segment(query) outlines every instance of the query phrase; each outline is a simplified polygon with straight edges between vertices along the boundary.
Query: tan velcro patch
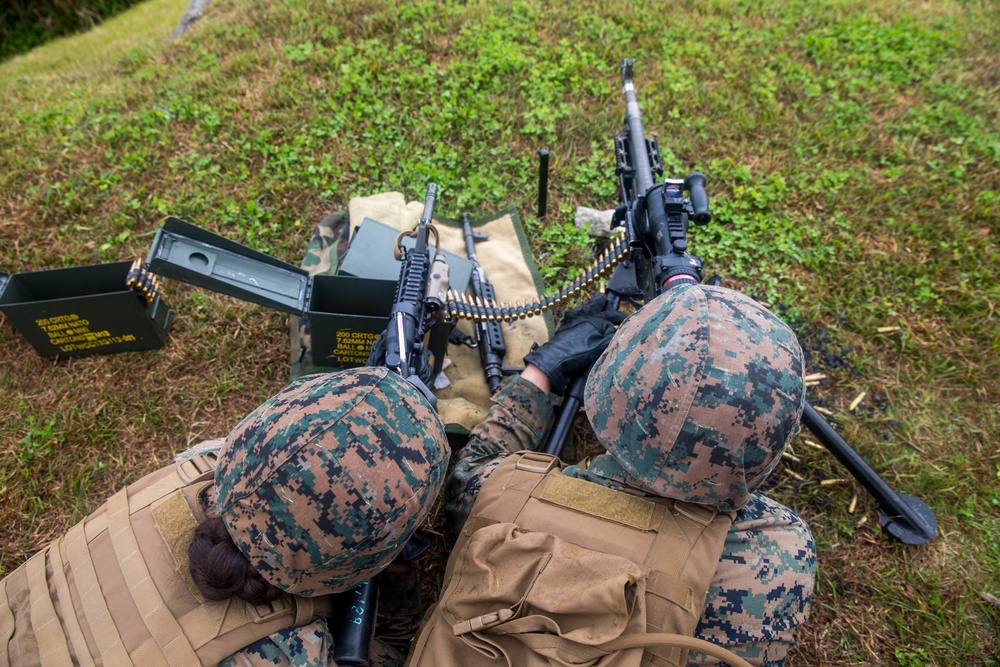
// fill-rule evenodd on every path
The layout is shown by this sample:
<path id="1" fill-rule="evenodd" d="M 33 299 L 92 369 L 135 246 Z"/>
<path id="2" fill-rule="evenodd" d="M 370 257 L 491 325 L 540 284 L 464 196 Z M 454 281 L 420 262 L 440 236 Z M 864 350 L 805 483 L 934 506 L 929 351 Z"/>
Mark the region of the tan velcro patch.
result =
<path id="1" fill-rule="evenodd" d="M 640 530 L 646 531 L 650 529 L 650 525 L 655 506 L 653 502 L 586 481 L 558 474 L 550 474 L 547 478 L 540 499 L 553 504 Z"/>
<path id="2" fill-rule="evenodd" d="M 185 581 L 190 591 L 200 599 L 204 600 L 200 593 L 191 576 L 188 564 L 187 550 L 198 522 L 181 492 L 176 491 L 152 507 L 152 514 L 157 528 L 169 550 L 176 569 Z"/>

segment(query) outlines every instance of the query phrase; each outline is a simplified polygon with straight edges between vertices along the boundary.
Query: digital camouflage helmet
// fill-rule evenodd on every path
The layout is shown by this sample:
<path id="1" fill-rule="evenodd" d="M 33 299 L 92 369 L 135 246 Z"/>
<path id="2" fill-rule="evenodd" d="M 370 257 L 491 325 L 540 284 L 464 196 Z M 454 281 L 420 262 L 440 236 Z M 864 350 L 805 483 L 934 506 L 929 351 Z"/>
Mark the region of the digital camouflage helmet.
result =
<path id="1" fill-rule="evenodd" d="M 585 387 L 585 408 L 595 433 L 608 452 L 643 489 L 659 496 L 714 506 L 723 511 L 738 510 L 775 467 L 787 443 L 798 433 L 805 398 L 803 354 L 794 333 L 772 313 L 746 296 L 727 288 L 685 284 L 660 295 L 623 323 L 608 348 L 595 365 Z"/>
<path id="2" fill-rule="evenodd" d="M 391 562 L 425 518 L 442 485 L 450 452 L 445 431 L 433 407 L 411 384 L 384 368 L 366 367 L 335 373 L 301 377 L 251 413 L 230 433 L 220 452 L 215 478 L 217 496 L 216 507 L 236 545 L 265 580 L 290 593 L 310 596 L 342 591 L 373 576 Z"/>

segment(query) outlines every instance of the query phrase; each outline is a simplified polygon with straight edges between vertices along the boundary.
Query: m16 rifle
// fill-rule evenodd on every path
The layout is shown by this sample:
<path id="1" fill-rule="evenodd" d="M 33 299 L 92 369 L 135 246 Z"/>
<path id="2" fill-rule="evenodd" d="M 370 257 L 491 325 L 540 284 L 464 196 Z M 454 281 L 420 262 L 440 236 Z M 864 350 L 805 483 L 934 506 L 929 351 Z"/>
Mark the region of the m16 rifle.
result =
<path id="1" fill-rule="evenodd" d="M 431 224 L 438 187 L 432 182 L 427 188 L 423 213 L 416 228 L 397 237 L 395 255 L 402 263 L 394 301 L 384 339 L 384 352 L 379 342 L 374 346 L 369 364 L 384 365 L 396 371 L 420 390 L 434 406 L 437 402 L 431 391 L 434 376 L 441 370 L 444 359 L 435 357 L 431 366 L 430 350 L 438 348 L 433 340 L 429 345 L 424 342 L 430 337 L 437 339 L 442 335 L 441 327 L 435 326 L 443 320 L 449 288 L 449 267 L 443 255 L 439 251 L 431 258 L 429 239 L 433 235 L 435 248 L 440 248 L 437 232 Z M 415 238 L 413 248 L 404 248 L 401 240 L 405 237 Z"/>
<path id="2" fill-rule="evenodd" d="M 487 384 L 491 393 L 495 393 L 501 383 L 504 372 L 503 362 L 507 350 L 501 323 L 496 320 L 477 320 L 475 324 L 476 338 L 475 345 L 478 349 Z M 497 301 L 493 285 L 488 280 L 485 272 L 479 263 L 475 248 L 476 241 L 485 240 L 487 235 L 473 231 L 468 213 L 462 213 L 463 234 L 467 255 L 474 265 L 470 281 L 473 296 L 478 303 L 489 303 Z"/>
<path id="3" fill-rule="evenodd" d="M 687 235 L 689 224 L 704 225 L 711 221 L 705 175 L 695 172 L 682 179 L 662 179 L 663 168 L 656 138 L 648 139 L 644 133 L 633 77 L 633 61 L 626 59 L 620 64 L 626 107 L 623 130 L 614 140 L 621 204 L 614 210 L 613 225 L 624 229 L 624 234 L 580 277 L 554 295 L 544 297 L 532 304 L 466 304 L 449 298 L 448 311 L 456 317 L 478 320 L 509 320 L 538 314 L 561 303 L 570 296 L 577 294 L 613 269 L 607 288 L 606 308 L 617 309 L 622 300 L 647 302 L 666 290 L 682 284 L 702 282 L 702 261 L 688 252 Z M 906 544 L 922 544 L 933 538 L 937 531 L 936 516 L 926 504 L 914 497 L 895 493 L 811 405 L 807 404 L 801 420 L 879 502 L 881 525 L 894 538 Z M 582 401 L 586 376 L 582 375 L 570 382 L 563 400 L 563 404 L 544 451 L 558 455 L 561 451 Z"/>
<path id="4" fill-rule="evenodd" d="M 437 195 L 437 185 L 431 182 L 427 188 L 423 213 L 416 228 L 397 237 L 395 255 L 402 263 L 394 301 L 386 331 L 373 346 L 369 364 L 386 366 L 396 372 L 413 385 L 435 406 L 436 400 L 431 390 L 434 376 L 440 371 L 443 360 L 435 357 L 431 363 L 431 349 L 436 349 L 434 343 L 425 343 L 428 337 L 441 335 L 440 326 L 449 289 L 449 268 L 443 255 L 438 252 L 431 256 L 430 236 L 434 236 L 434 248 L 440 248 L 437 232 L 431 224 Z M 378 593 L 378 575 L 341 595 L 343 602 L 331 629 L 335 637 L 335 660 L 337 664 L 355 667 L 367 667 L 370 643 L 374 632 Z M 418 532 L 412 536 L 399 557 L 406 562 L 415 558 L 430 546 L 430 539 Z M 401 242 L 406 236 L 416 240 L 412 248 L 405 248 Z"/>

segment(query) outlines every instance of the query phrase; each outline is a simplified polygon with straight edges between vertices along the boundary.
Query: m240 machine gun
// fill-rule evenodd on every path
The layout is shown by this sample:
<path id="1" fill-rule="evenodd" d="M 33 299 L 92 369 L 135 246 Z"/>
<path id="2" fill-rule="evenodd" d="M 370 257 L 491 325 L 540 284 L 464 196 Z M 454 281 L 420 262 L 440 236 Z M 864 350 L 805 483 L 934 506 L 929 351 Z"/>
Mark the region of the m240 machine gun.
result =
<path id="1" fill-rule="evenodd" d="M 435 236 L 434 248 L 441 248 L 432 221 L 437 192 L 437 185 L 431 182 L 427 188 L 423 211 L 416 228 L 397 237 L 395 257 L 402 262 L 393 305 L 385 332 L 373 346 L 369 364 L 385 366 L 395 371 L 421 391 L 433 406 L 437 402 L 431 390 L 434 375 L 441 370 L 444 355 L 437 355 L 431 360 L 430 348 L 424 339 L 443 335 L 446 341 L 448 325 L 442 330 L 443 307 L 448 294 L 450 269 L 442 254 L 437 252 L 432 256 L 429 236 Z M 360 584 L 347 595 L 354 597 L 341 606 L 342 614 L 332 628 L 336 638 L 334 659 L 339 664 L 363 667 L 368 665 L 369 648 L 375 627 L 379 575 Z M 417 557 L 430 546 L 430 539 L 418 531 L 411 537 L 400 557 L 407 561 Z M 401 241 L 405 237 L 415 238 L 413 248 L 405 248 Z"/>
<path id="2" fill-rule="evenodd" d="M 704 225 L 711 221 L 705 175 L 695 172 L 682 179 L 662 179 L 663 169 L 656 138 L 645 137 L 633 76 L 633 61 L 626 59 L 620 64 L 626 106 L 623 131 L 614 138 L 621 203 L 614 211 L 613 226 L 624 228 L 624 233 L 584 274 L 560 291 L 529 304 L 469 303 L 452 294 L 446 307 L 452 316 L 480 321 L 503 321 L 535 315 L 554 307 L 613 271 L 607 285 L 607 308 L 618 308 L 622 299 L 646 302 L 676 285 L 702 282 L 702 261 L 688 251 L 687 235 L 689 224 Z M 917 498 L 896 493 L 808 403 L 801 419 L 823 444 L 879 502 L 881 526 L 894 538 L 906 544 L 922 544 L 933 538 L 937 531 L 937 522 L 933 511 Z M 560 454 L 582 400 L 586 376 L 580 376 L 569 384 L 559 416 L 544 449 L 547 453 Z"/>

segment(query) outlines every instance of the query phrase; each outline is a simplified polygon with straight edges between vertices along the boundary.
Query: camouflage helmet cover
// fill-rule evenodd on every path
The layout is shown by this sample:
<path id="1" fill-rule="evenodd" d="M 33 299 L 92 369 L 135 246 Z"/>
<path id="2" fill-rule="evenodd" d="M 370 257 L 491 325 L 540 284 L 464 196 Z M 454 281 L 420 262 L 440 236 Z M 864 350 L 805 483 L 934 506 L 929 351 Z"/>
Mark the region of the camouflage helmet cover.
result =
<path id="1" fill-rule="evenodd" d="M 400 377 L 384 368 L 364 367 L 338 373 L 307 376 L 298 379 L 253 411 L 230 433 L 220 451 L 215 480 L 217 494 L 216 507 L 236 545 L 266 580 L 289 593 L 311 596 L 343 591 L 373 575 L 389 564 L 426 517 L 442 485 L 450 453 L 446 433 L 436 413 L 419 391 Z"/>
<path id="2" fill-rule="evenodd" d="M 794 333 L 772 313 L 748 297 L 727 288 L 686 284 L 660 295 L 624 322 L 589 376 L 585 392 L 585 409 L 597 436 L 613 458 L 648 492 L 671 498 L 715 506 L 725 512 L 743 506 L 777 464 L 786 445 L 798 433 L 805 400 L 802 352 Z"/>

